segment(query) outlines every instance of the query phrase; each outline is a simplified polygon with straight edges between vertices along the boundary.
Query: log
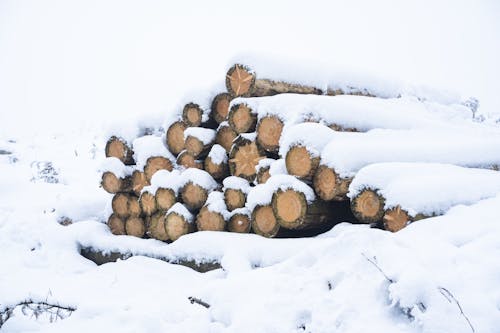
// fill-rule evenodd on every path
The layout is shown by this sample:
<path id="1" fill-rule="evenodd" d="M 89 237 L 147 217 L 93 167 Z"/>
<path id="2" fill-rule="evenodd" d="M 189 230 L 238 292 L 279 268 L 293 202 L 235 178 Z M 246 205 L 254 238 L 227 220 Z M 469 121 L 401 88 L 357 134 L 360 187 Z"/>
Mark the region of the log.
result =
<path id="1" fill-rule="evenodd" d="M 150 217 L 147 234 L 152 238 L 163 241 L 165 241 L 169 240 L 169 237 L 166 231 L 166 214 L 163 212 L 157 212 Z"/>
<path id="2" fill-rule="evenodd" d="M 160 212 L 162 211 L 166 211 L 172 207 L 176 202 L 176 195 L 174 190 L 173 189 L 165 188 L 159 188 L 156 190 L 155 199 L 157 208 Z"/>
<path id="3" fill-rule="evenodd" d="M 286 155 L 285 159 L 287 171 L 290 175 L 293 175 L 301 179 L 306 180 L 311 180 L 313 177 L 319 165 L 320 159 L 319 157 L 315 157 L 309 152 L 308 148 L 299 144 L 296 144 L 291 146 Z"/>
<path id="4" fill-rule="evenodd" d="M 228 211 L 232 211 L 236 209 L 244 207 L 246 202 L 246 195 L 242 190 L 238 189 L 228 188 L 229 189 L 224 189 L 224 200 Z"/>
<path id="5" fill-rule="evenodd" d="M 226 87 L 229 93 L 233 96 L 244 96 L 248 97 L 251 96 L 255 97 L 260 96 L 270 96 L 282 93 L 313 94 L 323 94 L 323 90 L 313 87 L 305 86 L 297 84 L 275 81 L 268 79 L 257 79 L 255 74 L 248 66 L 241 64 L 234 64 L 228 71 L 226 75 Z"/>
<path id="6" fill-rule="evenodd" d="M 199 231 L 225 231 L 226 222 L 223 215 L 218 212 L 210 211 L 207 206 L 203 206 L 198 214 L 196 218 L 196 226 Z"/>
<path id="7" fill-rule="evenodd" d="M 166 135 L 166 140 L 167 146 L 169 150 L 172 154 L 177 155 L 182 152 L 185 148 L 184 147 L 185 144 L 184 139 L 184 130 L 188 127 L 183 121 L 178 121 L 171 124 L 168 129 Z"/>
<path id="8" fill-rule="evenodd" d="M 131 216 L 126 220 L 125 224 L 125 228 L 127 235 L 133 236 L 141 238 L 144 237 L 144 236 L 146 232 L 146 228 L 144 220 L 142 218 L 138 217 Z"/>
<path id="9" fill-rule="evenodd" d="M 153 215 L 157 210 L 158 209 L 156 203 L 155 196 L 151 193 L 146 191 L 144 192 L 143 192 L 139 198 L 139 201 L 142 212 L 144 215 L 149 216 Z"/>
<path id="10" fill-rule="evenodd" d="M 254 141 L 243 135 L 240 135 L 234 142 L 229 155 L 229 167 L 231 175 L 243 178 L 250 182 L 254 180 L 256 176 L 256 167 L 260 160 L 265 158 L 265 153 Z"/>
<path id="11" fill-rule="evenodd" d="M 201 208 L 205 203 L 208 197 L 208 190 L 199 185 L 195 184 L 191 181 L 188 181 L 180 190 L 180 196 L 184 204 L 189 210 L 193 211 Z"/>
<path id="12" fill-rule="evenodd" d="M 271 177 L 270 172 L 270 166 L 267 166 L 259 168 L 256 176 L 256 180 L 258 184 L 265 184 L 270 177 Z"/>
<path id="13" fill-rule="evenodd" d="M 274 214 L 280 226 L 289 229 L 304 229 L 315 228 L 321 225 L 339 218 L 340 212 L 336 209 L 332 209 L 332 206 L 327 202 L 317 200 L 310 204 L 307 203 L 305 195 L 301 192 L 290 189 L 284 190 L 279 189 L 273 194 L 272 201 L 272 206 Z"/>
<path id="14" fill-rule="evenodd" d="M 119 217 L 123 219 L 127 219 L 130 215 L 129 208 L 129 195 L 124 193 L 118 193 L 113 196 L 112 203 L 112 209 L 114 214 Z"/>
<path id="15" fill-rule="evenodd" d="M 279 149 L 279 142 L 283 128 L 284 124 L 278 117 L 269 115 L 260 119 L 256 127 L 257 139 L 258 144 L 265 150 L 272 153 L 277 153 Z"/>
<path id="16" fill-rule="evenodd" d="M 278 233 L 280 229 L 280 226 L 274 214 L 273 209 L 271 205 L 257 205 L 254 209 L 251 216 L 251 221 L 252 229 L 255 233 L 264 237 L 271 238 L 275 237 Z"/>
<path id="17" fill-rule="evenodd" d="M 123 219 L 113 213 L 108 219 L 107 224 L 111 232 L 115 235 L 126 235 L 125 227 L 125 223 Z"/>
<path id="18" fill-rule="evenodd" d="M 129 216 L 134 217 L 138 217 L 142 215 L 142 210 L 139 202 L 138 197 L 137 197 L 133 195 L 129 195 L 128 206 Z"/>
<path id="19" fill-rule="evenodd" d="M 231 128 L 227 122 L 223 122 L 219 127 L 217 131 L 215 142 L 223 147 L 229 155 L 234 140 L 238 137 L 238 134 Z"/>
<path id="20" fill-rule="evenodd" d="M 169 212 L 165 215 L 165 229 L 166 233 L 171 240 L 174 241 L 186 234 L 190 233 L 194 231 L 193 217 L 186 208 L 181 203 L 176 203 Z"/>
<path id="21" fill-rule="evenodd" d="M 211 109 L 211 118 L 213 119 L 219 124 L 226 120 L 229 110 L 229 106 L 230 102 L 232 99 L 231 95 L 228 93 L 221 93 L 217 95 L 216 95 L 212 102 Z"/>
<path id="22" fill-rule="evenodd" d="M 136 170 L 132 173 L 131 180 L 132 186 L 132 190 L 138 197 L 141 193 L 143 188 L 146 186 L 151 185 L 146 177 L 145 173 L 138 170 Z"/>
<path id="23" fill-rule="evenodd" d="M 115 157 L 117 158 L 126 165 L 131 165 L 135 164 L 133 157 L 133 151 L 128 145 L 124 139 L 119 138 L 113 135 L 107 142 L 105 148 L 105 153 L 106 157 Z"/>
<path id="24" fill-rule="evenodd" d="M 203 163 L 195 158 L 193 155 L 186 150 L 184 150 L 178 155 L 176 163 L 178 163 L 177 164 L 186 168 L 192 168 L 203 169 Z"/>
<path id="25" fill-rule="evenodd" d="M 204 168 L 214 179 L 219 181 L 223 179 L 229 175 L 229 169 L 227 159 L 227 155 L 225 149 L 220 145 L 217 144 L 213 146 L 204 162 Z"/>
<path id="26" fill-rule="evenodd" d="M 384 209 L 385 201 L 384 197 L 379 194 L 374 190 L 366 188 L 353 198 L 351 202 L 351 209 L 354 215 L 360 222 L 365 223 L 375 223 L 381 221 L 384 215 Z"/>
<path id="27" fill-rule="evenodd" d="M 114 194 L 120 192 L 128 192 L 132 190 L 131 183 L 131 177 L 120 178 L 116 176 L 113 172 L 108 171 L 103 173 L 101 181 L 101 185 L 103 189 L 109 193 Z"/>
<path id="28" fill-rule="evenodd" d="M 182 119 L 185 124 L 189 127 L 197 127 L 201 125 L 202 121 L 203 114 L 203 110 L 198 104 L 194 103 L 189 103 L 184 106 L 182 113 Z"/>
<path id="29" fill-rule="evenodd" d="M 228 222 L 227 227 L 228 231 L 232 232 L 241 233 L 249 233 L 251 229 L 251 221 L 250 212 L 246 209 L 238 209 L 230 218 Z"/>
<path id="30" fill-rule="evenodd" d="M 231 106 L 228 116 L 228 122 L 232 129 L 238 134 L 243 133 L 254 132 L 257 120 L 257 115 L 253 112 L 251 108 L 244 103 L 239 103 Z"/>
<path id="31" fill-rule="evenodd" d="M 146 164 L 144 168 L 144 173 L 148 182 L 149 183 L 150 183 L 152 176 L 159 170 L 165 170 L 172 171 L 173 169 L 173 162 L 168 159 L 164 157 L 160 156 L 152 156 L 154 157 L 149 157 L 146 162 Z"/>
<path id="32" fill-rule="evenodd" d="M 317 170 L 313 178 L 313 184 L 315 192 L 322 200 L 329 201 L 333 200 L 338 201 L 347 200 L 347 195 L 349 186 L 353 178 L 342 178 L 337 175 L 333 169 L 328 167 L 324 165 L 320 165 Z"/>
<path id="33" fill-rule="evenodd" d="M 190 153 L 196 158 L 205 158 L 213 145 L 215 140 L 216 131 L 211 129 L 196 127 L 191 127 L 184 132 L 185 138 L 185 149 Z"/>
<path id="34" fill-rule="evenodd" d="M 413 220 L 405 210 L 403 210 L 399 205 L 386 211 L 385 212 L 382 219 L 384 227 L 384 229 L 392 232 L 396 232 L 402 229 L 408 225 Z"/>

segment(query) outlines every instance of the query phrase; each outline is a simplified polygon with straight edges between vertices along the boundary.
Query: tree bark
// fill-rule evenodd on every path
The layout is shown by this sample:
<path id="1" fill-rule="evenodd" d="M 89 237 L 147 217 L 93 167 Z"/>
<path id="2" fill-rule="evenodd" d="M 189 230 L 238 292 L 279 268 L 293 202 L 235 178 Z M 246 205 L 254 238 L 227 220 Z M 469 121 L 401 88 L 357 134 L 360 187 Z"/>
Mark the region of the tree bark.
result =
<path id="1" fill-rule="evenodd" d="M 135 163 L 133 156 L 133 152 L 131 148 L 127 145 L 126 141 L 122 139 L 115 136 L 112 136 L 107 142 L 105 149 L 105 153 L 106 157 L 116 157 L 126 165 L 134 165 Z"/>
<path id="2" fill-rule="evenodd" d="M 184 140 L 184 130 L 188 127 L 185 123 L 181 121 L 177 121 L 170 125 L 167 131 L 166 136 L 166 140 L 167 146 L 170 152 L 176 156 L 184 150 L 185 141 Z"/>
<path id="3" fill-rule="evenodd" d="M 184 150 L 178 155 L 176 163 L 181 166 L 185 167 L 186 168 L 195 168 L 203 170 L 203 163 L 195 158 L 193 155 L 186 150 Z"/>
<path id="4" fill-rule="evenodd" d="M 258 123 L 256 128 L 257 136 L 257 141 L 260 146 L 265 150 L 272 153 L 277 153 L 279 149 L 279 142 L 283 128 L 284 124 L 278 117 L 269 115 L 262 118 Z"/>
<path id="5" fill-rule="evenodd" d="M 257 205 L 254 209 L 252 213 L 251 219 L 252 229 L 255 233 L 264 237 L 271 238 L 277 236 L 280 229 L 280 226 L 274 214 L 273 209 L 271 205 Z"/>
<path id="6" fill-rule="evenodd" d="M 348 200 L 347 195 L 349 186 L 353 178 L 342 178 L 337 175 L 333 169 L 328 167 L 324 165 L 320 165 L 317 170 L 313 178 L 313 183 L 314 189 L 316 193 L 322 200 L 329 201 L 333 200 L 335 201 L 339 201 Z"/>
<path id="7" fill-rule="evenodd" d="M 196 218 L 196 223 L 198 231 L 225 231 L 226 222 L 222 214 L 215 212 L 209 210 L 207 206 L 203 206 L 198 214 Z"/>
<path id="8" fill-rule="evenodd" d="M 191 211 L 199 209 L 204 205 L 208 197 L 208 191 L 204 188 L 199 185 L 194 183 L 190 181 L 180 189 L 180 195 L 185 206 Z"/>
<path id="9" fill-rule="evenodd" d="M 160 156 L 154 156 L 148 158 L 146 164 L 144 168 L 144 173 L 149 184 L 153 175 L 159 170 L 165 170 L 172 171 L 173 169 L 173 162 L 168 159 L 164 157 Z"/>
<path id="10" fill-rule="evenodd" d="M 242 136 L 239 136 L 234 143 L 229 156 L 229 166 L 231 175 L 240 177 L 252 182 L 256 176 L 256 167 L 261 159 L 265 158 L 265 154 L 261 148 L 254 142 L 247 139 Z"/>
<path id="11" fill-rule="evenodd" d="M 124 220 L 113 213 L 109 218 L 107 222 L 107 224 L 111 232 L 115 235 L 126 235 L 125 227 L 125 223 Z"/>
<path id="12" fill-rule="evenodd" d="M 109 193 L 114 194 L 121 192 L 128 192 L 132 190 L 131 183 L 131 177 L 119 178 L 113 173 L 108 171 L 103 173 L 101 183 L 102 188 Z"/>
<path id="13" fill-rule="evenodd" d="M 229 105 L 232 99 L 231 95 L 228 93 L 221 93 L 217 95 L 214 97 L 211 107 L 211 118 L 213 119 L 219 124 L 226 120 L 229 110 Z"/>
<path id="14" fill-rule="evenodd" d="M 381 221 L 384 215 L 385 198 L 382 196 L 375 190 L 367 188 L 362 191 L 352 199 L 351 204 L 351 209 L 353 213 L 357 220 L 363 223 L 375 223 Z"/>
<path id="15" fill-rule="evenodd" d="M 293 175 L 303 180 L 312 180 L 313 177 L 319 164 L 320 158 L 318 157 L 313 157 L 307 148 L 301 145 L 295 145 L 291 146 L 286 155 L 285 159 L 287 172 L 291 175 Z"/>
<path id="16" fill-rule="evenodd" d="M 243 103 L 235 104 L 231 107 L 228 116 L 228 122 L 232 129 L 238 134 L 242 133 L 246 133 L 255 131 L 255 129 L 257 118 L 257 114 L 253 113 L 250 107 Z"/>
<path id="17" fill-rule="evenodd" d="M 165 227 L 166 233 L 171 240 L 174 241 L 186 234 L 190 233 L 194 231 L 194 225 L 191 221 L 187 221 L 185 217 L 175 212 L 170 212 L 165 219 Z"/>
<path id="18" fill-rule="evenodd" d="M 234 140 L 238 137 L 238 134 L 230 127 L 228 123 L 226 125 L 222 125 L 218 128 L 215 142 L 223 147 L 229 155 Z"/>
<path id="19" fill-rule="evenodd" d="M 244 192 L 242 190 L 229 188 L 230 189 L 225 189 L 224 194 L 224 199 L 226 206 L 229 211 L 232 211 L 236 209 L 244 207 L 246 202 L 246 196 Z"/>

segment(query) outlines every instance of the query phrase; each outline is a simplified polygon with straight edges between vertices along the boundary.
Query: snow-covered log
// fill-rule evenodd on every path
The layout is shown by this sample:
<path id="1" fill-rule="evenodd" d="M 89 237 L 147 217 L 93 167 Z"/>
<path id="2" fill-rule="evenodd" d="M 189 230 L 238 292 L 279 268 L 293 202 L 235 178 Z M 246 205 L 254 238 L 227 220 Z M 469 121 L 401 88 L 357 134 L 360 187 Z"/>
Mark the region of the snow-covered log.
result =
<path id="1" fill-rule="evenodd" d="M 160 170 L 153 176 L 151 182 L 151 186 L 145 188 L 144 190 L 154 194 L 157 209 L 164 212 L 171 208 L 175 204 L 180 184 L 180 173 L 177 169 L 170 172 L 166 170 Z"/>
<path id="2" fill-rule="evenodd" d="M 221 180 L 228 176 L 229 172 L 228 161 L 226 150 L 222 146 L 218 144 L 214 144 L 204 162 L 204 169 L 216 180 Z"/>
<path id="3" fill-rule="evenodd" d="M 196 223 L 198 231 L 222 231 L 226 229 L 226 221 L 228 220 L 229 214 L 225 205 L 222 192 L 213 191 L 215 192 L 211 192 L 204 206 L 200 210 L 196 218 Z"/>
<path id="4" fill-rule="evenodd" d="M 144 172 L 147 180 L 149 182 L 156 171 L 164 169 L 170 171 L 173 169 L 173 165 L 175 158 L 167 148 L 164 143 L 164 141 L 161 136 L 148 135 L 135 139 L 133 143 L 134 153 L 134 157 L 138 168 L 144 168 Z"/>
<path id="5" fill-rule="evenodd" d="M 149 219 L 147 234 L 150 237 L 158 240 L 165 241 L 169 240 L 169 238 L 166 232 L 166 225 L 165 227 L 166 220 L 166 216 L 165 212 L 160 211 L 152 215 Z"/>
<path id="6" fill-rule="evenodd" d="M 135 164 L 133 157 L 134 152 L 133 151 L 124 139 L 119 138 L 113 135 L 107 142 L 105 148 L 105 153 L 106 157 L 115 157 L 117 158 L 126 165 L 131 165 Z"/>
<path id="7" fill-rule="evenodd" d="M 199 209 L 204 205 L 210 192 L 216 189 L 218 185 L 214 179 L 205 171 L 194 168 L 189 168 L 184 171 L 181 176 L 180 190 L 179 191 L 182 201 L 187 208 L 192 211 Z"/>
<path id="8" fill-rule="evenodd" d="M 246 233 L 250 232 L 251 228 L 251 213 L 249 209 L 245 207 L 239 208 L 234 210 L 230 213 L 230 217 L 227 226 L 228 231 L 233 232 L 242 233 Z"/>
<path id="9" fill-rule="evenodd" d="M 271 177 L 270 170 L 272 163 L 276 161 L 276 160 L 270 158 L 266 158 L 261 160 L 260 160 L 257 166 L 256 167 L 257 173 L 255 182 L 257 183 L 255 184 L 263 184 Z"/>
<path id="10" fill-rule="evenodd" d="M 144 187 L 149 185 L 149 182 L 144 172 L 138 170 L 134 170 L 131 177 L 132 187 L 132 191 L 133 191 L 135 195 L 139 196 L 141 193 Z"/>
<path id="11" fill-rule="evenodd" d="M 231 175 L 241 177 L 251 182 L 255 179 L 256 173 L 256 167 L 260 160 L 265 158 L 265 152 L 255 143 L 255 133 L 250 133 L 246 134 L 241 134 L 235 139 L 229 155 L 229 167 Z"/>
<path id="12" fill-rule="evenodd" d="M 250 189 L 250 185 L 248 181 L 242 178 L 234 176 L 230 176 L 223 180 L 223 185 L 224 201 L 228 211 L 232 211 L 236 209 L 244 207 L 246 202 L 246 197 Z"/>
<path id="13" fill-rule="evenodd" d="M 183 235 L 187 234 L 194 231 L 194 217 L 185 206 L 180 203 L 176 203 L 168 210 L 165 216 L 165 228 L 166 234 L 170 240 L 174 241 Z"/>
<path id="14" fill-rule="evenodd" d="M 215 96 L 212 102 L 211 109 L 211 118 L 215 120 L 215 122 L 219 124 L 226 120 L 229 110 L 229 105 L 232 98 L 230 94 L 225 92 L 219 94 Z"/>
<path id="15" fill-rule="evenodd" d="M 184 131 L 186 130 L 187 126 L 184 122 L 180 121 L 176 121 L 171 124 L 168 128 L 166 134 L 166 143 L 170 152 L 175 155 L 177 155 L 182 152 L 185 148 L 184 135 Z"/>
<path id="16" fill-rule="evenodd" d="M 254 132 L 257 120 L 257 116 L 255 112 L 251 109 L 244 103 L 231 103 L 229 112 L 228 117 L 228 122 L 232 129 L 238 134 L 243 133 Z"/>
<path id="17" fill-rule="evenodd" d="M 185 168 L 192 168 L 203 169 L 203 162 L 199 160 L 196 159 L 191 153 L 186 150 L 184 150 L 177 156 L 176 163 L 176 164 Z"/>
<path id="18" fill-rule="evenodd" d="M 288 173 L 305 180 L 311 180 L 320 162 L 320 154 L 322 149 L 332 138 L 336 132 L 324 125 L 310 122 L 295 125 L 288 128 L 284 131 L 281 137 L 279 150 L 280 156 L 285 157 L 286 168 Z"/>
<path id="19" fill-rule="evenodd" d="M 129 176 L 122 178 L 117 177 L 114 173 L 108 171 L 103 173 L 101 181 L 101 185 L 103 189 L 109 193 L 114 194 L 120 192 L 127 192 L 131 191 L 131 177 Z"/>
<path id="20" fill-rule="evenodd" d="M 330 142 L 324 148 L 321 153 L 321 164 L 323 168 L 318 168 L 321 174 L 317 174 L 314 179 L 314 186 L 318 195 L 324 200 L 346 198 L 348 184 L 360 169 L 370 164 L 386 162 L 411 162 L 444 163 L 470 167 L 491 168 L 500 165 L 500 133 L 497 129 L 484 126 L 476 126 L 472 124 L 466 128 L 460 126 L 434 129 L 398 130 L 373 130 L 366 133 L 336 133 Z"/>
<path id="21" fill-rule="evenodd" d="M 124 235 L 126 234 L 125 227 L 125 221 L 120 217 L 113 213 L 108 219 L 107 224 L 111 232 L 115 235 Z"/>
<path id="22" fill-rule="evenodd" d="M 237 138 L 238 135 L 231 127 L 227 121 L 223 121 L 219 126 L 217 130 L 216 139 L 215 137 L 215 142 L 223 147 L 229 155 L 234 140 Z"/>
<path id="23" fill-rule="evenodd" d="M 211 129 L 199 127 L 188 127 L 184 132 L 185 145 L 185 149 L 190 153 L 196 158 L 203 158 L 207 155 L 215 140 L 216 131 Z"/>
<path id="24" fill-rule="evenodd" d="M 143 238 L 146 232 L 146 227 L 144 219 L 140 217 L 136 216 L 130 216 L 125 222 L 125 228 L 127 235 Z"/>
<path id="25" fill-rule="evenodd" d="M 451 207 L 458 205 L 468 205 L 497 195 L 500 191 L 500 175 L 498 171 L 461 167 L 447 164 L 425 163 L 381 163 L 370 165 L 361 169 L 354 178 L 350 186 L 348 196 L 352 199 L 352 211 L 360 221 L 367 223 L 383 220 L 386 229 L 393 231 L 400 230 L 409 222 L 426 217 L 445 214 Z"/>

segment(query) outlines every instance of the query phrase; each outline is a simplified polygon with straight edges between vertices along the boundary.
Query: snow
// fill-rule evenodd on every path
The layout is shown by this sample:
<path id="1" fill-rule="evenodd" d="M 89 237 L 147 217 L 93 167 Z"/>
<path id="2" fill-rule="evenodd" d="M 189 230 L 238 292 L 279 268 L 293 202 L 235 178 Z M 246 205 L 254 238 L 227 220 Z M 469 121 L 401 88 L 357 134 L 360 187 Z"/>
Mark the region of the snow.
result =
<path id="1" fill-rule="evenodd" d="M 259 120 L 269 115 L 278 117 L 286 127 L 302 122 L 308 119 L 315 119 L 326 125 L 336 124 L 344 128 L 354 128 L 361 132 L 376 128 L 408 129 L 413 128 L 442 126 L 451 120 L 459 121 L 472 120 L 472 111 L 461 104 L 444 105 L 431 101 L 421 101 L 414 97 L 407 96 L 399 98 L 383 99 L 363 96 L 347 95 L 331 96 L 292 94 L 281 94 L 268 97 L 237 98 L 232 101 L 231 105 L 243 103 L 250 107 L 257 115 Z"/>
<path id="2" fill-rule="evenodd" d="M 189 127 L 184 130 L 184 139 L 188 139 L 186 138 L 190 136 L 197 138 L 205 145 L 207 145 L 215 141 L 216 130 L 206 128 L 198 127 Z"/>
<path id="3" fill-rule="evenodd" d="M 99 166 L 99 171 L 103 173 L 106 172 L 111 172 L 120 178 L 123 178 L 133 173 L 134 168 L 130 166 L 127 166 L 117 158 L 115 157 L 108 157 L 102 162 L 100 168 Z"/>
<path id="4" fill-rule="evenodd" d="M 156 191 L 161 188 L 169 189 L 173 190 L 175 195 L 177 196 L 180 186 L 181 188 L 180 181 L 181 172 L 177 170 L 167 171 L 169 170 L 159 170 L 151 177 L 151 185 L 143 188 L 142 192 L 147 191 L 153 194 L 156 194 Z"/>
<path id="5" fill-rule="evenodd" d="M 146 165 L 148 158 L 153 157 L 161 156 L 166 158 L 173 162 L 175 158 L 169 151 L 165 145 L 165 140 L 163 136 L 147 135 L 138 138 L 133 141 L 132 148 L 134 152 L 133 156 L 136 162 L 137 167 L 141 169 Z"/>
<path id="6" fill-rule="evenodd" d="M 176 213 L 177 215 L 181 216 L 189 223 L 193 223 L 194 219 L 194 215 L 182 204 L 178 202 L 177 202 L 166 212 L 166 216 L 172 213 Z"/>
<path id="7" fill-rule="evenodd" d="M 271 166 L 274 161 L 275 163 L 275 159 L 269 158 L 264 158 L 259 161 L 256 167 L 256 171 L 259 172 L 259 170 L 263 168 L 267 168 Z"/>
<path id="8" fill-rule="evenodd" d="M 204 206 L 210 211 L 213 212 L 219 213 L 223 216 L 226 221 L 230 218 L 230 214 L 227 208 L 224 200 L 224 196 L 223 192 L 215 191 L 209 193 L 207 200 Z"/>
<path id="9" fill-rule="evenodd" d="M 445 214 L 452 206 L 463 205 L 470 205 L 477 202 L 500 194 L 500 172 L 488 170 L 458 167 L 453 165 L 430 163 L 381 163 L 370 165 L 359 170 L 350 185 L 348 196 L 352 198 L 365 188 L 370 188 L 376 190 L 385 198 L 385 210 L 399 205 L 412 216 L 421 213 L 428 216 Z"/>
<path id="10" fill-rule="evenodd" d="M 281 157 L 285 157 L 290 148 L 294 145 L 301 145 L 307 147 L 308 151 L 312 157 L 318 157 L 322 149 L 332 138 L 335 133 L 335 131 L 322 124 L 309 122 L 295 125 L 283 129 L 283 131 L 279 141 L 280 146 L 279 153 Z"/>
<path id="11" fill-rule="evenodd" d="M 228 176 L 230 177 L 226 177 L 223 181 L 223 192 L 227 189 L 233 189 L 240 190 L 244 193 L 247 194 L 250 190 L 250 185 L 248 181 L 247 180 L 240 177 L 234 176 Z"/>
<path id="12" fill-rule="evenodd" d="M 180 180 L 179 186 L 182 187 L 190 182 L 196 185 L 198 185 L 205 189 L 209 191 L 216 189 L 218 186 L 217 182 L 213 179 L 211 175 L 206 172 L 206 171 L 195 168 L 188 168 L 183 171 L 181 175 Z"/>
<path id="13" fill-rule="evenodd" d="M 321 163 L 334 169 L 337 174 L 342 177 L 353 177 L 359 169 L 370 164 L 385 162 L 425 162 L 446 163 L 472 167 L 490 167 L 500 164 L 500 131 L 496 128 L 491 128 L 487 126 L 467 127 L 408 130 L 374 130 L 364 133 L 337 133 L 329 144 L 325 146 L 321 153 Z"/>
<path id="14" fill-rule="evenodd" d="M 236 214 L 245 215 L 250 218 L 252 212 L 246 207 L 241 207 L 243 208 L 239 208 L 235 209 L 228 214 L 230 214 L 230 218 Z"/>
<path id="15" fill-rule="evenodd" d="M 226 89 L 224 81 L 218 81 L 209 85 L 202 85 L 182 94 L 184 95 L 179 99 L 178 104 L 176 108 L 178 114 L 180 115 L 185 105 L 192 103 L 197 105 L 203 110 L 202 117 L 202 122 L 208 121 L 211 109 L 211 105 L 213 100 L 217 94 L 221 93 L 226 91 Z"/>
<path id="16" fill-rule="evenodd" d="M 247 140 L 254 142 L 256 139 L 257 133 L 255 132 L 251 132 L 253 133 L 240 133 L 239 136 L 240 136 Z"/>
<path id="17" fill-rule="evenodd" d="M 283 174 L 285 175 L 289 175 L 288 174 L 286 167 L 286 162 L 284 158 L 277 160 L 271 164 L 270 169 L 269 171 L 271 176 Z"/>
<path id="18" fill-rule="evenodd" d="M 227 163 L 228 159 L 228 157 L 226 151 L 222 146 L 218 144 L 214 144 L 211 149 L 208 155 L 208 156 L 211 160 L 211 162 L 217 165 Z"/>
<path id="19" fill-rule="evenodd" d="M 257 185 L 251 188 L 247 196 L 247 200 L 245 206 L 252 212 L 257 205 L 268 205 L 271 203 L 273 194 L 279 189 L 284 191 L 290 189 L 303 193 L 308 203 L 311 203 L 315 198 L 314 190 L 310 187 L 293 176 L 282 174 L 274 175 L 269 178 L 266 183 Z"/>

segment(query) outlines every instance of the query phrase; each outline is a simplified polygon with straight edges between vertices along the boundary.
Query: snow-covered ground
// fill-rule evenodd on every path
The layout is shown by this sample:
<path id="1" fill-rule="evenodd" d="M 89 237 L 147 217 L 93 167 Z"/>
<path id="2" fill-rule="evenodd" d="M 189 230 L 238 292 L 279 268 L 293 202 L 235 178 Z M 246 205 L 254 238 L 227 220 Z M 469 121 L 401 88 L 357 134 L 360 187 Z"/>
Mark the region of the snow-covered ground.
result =
<path id="1" fill-rule="evenodd" d="M 171 245 L 124 236 L 112 236 L 102 222 L 109 209 L 110 195 L 99 187 L 105 141 L 112 132 L 131 140 L 140 132 L 156 133 L 161 125 L 178 110 L 179 101 L 188 91 L 223 80 L 229 59 L 241 52 L 271 53 L 283 63 L 294 57 L 319 69 L 324 64 L 352 74 L 356 82 L 377 82 L 374 77 L 406 87 L 435 87 L 446 96 L 475 97 L 480 100 L 479 112 L 493 128 L 499 116 L 500 104 L 497 92 L 500 85 L 499 5 L 496 1 L 466 2 L 400 2 L 258 1 L 236 4 L 232 1 L 200 2 L 65 1 L 19 1 L 0 0 L 0 310 L 24 300 L 46 301 L 76 308 L 70 317 L 53 323 L 23 315 L 18 309 L 0 330 L 4 332 L 346 332 L 500 332 L 500 225 L 497 220 L 500 195 L 469 206 L 454 206 L 445 215 L 415 223 L 395 234 L 345 223 L 316 238 L 268 240 L 254 235 L 203 232 L 186 236 Z M 158 257 L 218 260 L 224 268 L 205 273 L 143 256 L 98 266 L 79 255 L 79 246 L 128 251 Z M 190 295 L 209 304 L 209 308 L 188 302 Z M 65 216 L 75 222 L 67 227 L 58 224 Z M 420 88 L 426 97 L 432 89 Z"/>

